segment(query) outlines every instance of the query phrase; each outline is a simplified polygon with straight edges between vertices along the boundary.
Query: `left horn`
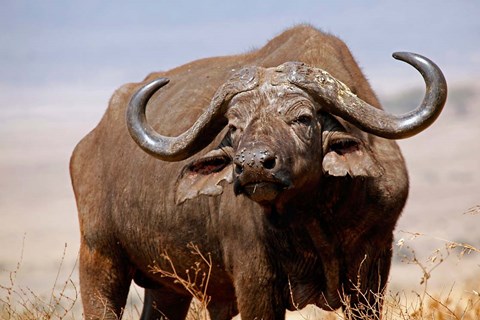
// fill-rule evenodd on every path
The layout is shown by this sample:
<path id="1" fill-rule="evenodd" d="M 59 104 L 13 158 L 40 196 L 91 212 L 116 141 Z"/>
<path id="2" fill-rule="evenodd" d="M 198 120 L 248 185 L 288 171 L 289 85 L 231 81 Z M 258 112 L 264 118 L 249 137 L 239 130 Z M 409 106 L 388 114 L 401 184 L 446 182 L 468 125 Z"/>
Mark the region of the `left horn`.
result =
<path id="1" fill-rule="evenodd" d="M 446 81 L 439 67 L 433 62 L 427 58 L 417 54 L 405 52 L 393 53 L 394 58 L 405 62 L 416 68 L 423 76 L 426 86 L 426 91 L 422 104 L 412 111 L 402 115 L 394 115 L 372 106 L 359 98 L 344 84 L 323 70 L 297 64 L 290 72 L 289 81 L 310 93 L 311 95 L 319 97 L 327 102 L 325 109 L 362 129 L 367 132 L 378 136 L 390 139 L 401 139 L 410 137 L 424 130 L 436 120 L 442 110 L 447 98 L 447 86 Z"/>
<path id="2" fill-rule="evenodd" d="M 126 121 L 129 132 L 133 139 L 144 151 L 161 160 L 168 161 L 181 161 L 193 155 L 208 145 L 224 127 L 227 122 L 224 114 L 232 97 L 239 92 L 246 91 L 257 85 L 257 81 L 254 68 L 245 68 L 235 75 L 218 89 L 213 98 L 209 106 L 206 110 L 187 131 L 176 137 L 169 137 L 161 135 L 157 132 L 148 124 L 145 113 L 147 104 L 149 100 L 155 93 L 158 90 L 167 84 L 169 80 L 165 78 L 160 78 L 152 81 L 144 85 L 133 95 L 127 108 Z"/>

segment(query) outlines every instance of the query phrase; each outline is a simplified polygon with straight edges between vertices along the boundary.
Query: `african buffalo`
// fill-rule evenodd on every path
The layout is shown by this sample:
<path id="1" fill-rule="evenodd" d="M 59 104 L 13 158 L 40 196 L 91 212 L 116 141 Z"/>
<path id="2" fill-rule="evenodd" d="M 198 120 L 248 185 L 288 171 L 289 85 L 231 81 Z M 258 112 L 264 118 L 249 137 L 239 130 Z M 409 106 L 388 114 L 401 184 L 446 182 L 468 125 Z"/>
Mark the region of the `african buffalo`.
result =
<path id="1" fill-rule="evenodd" d="M 168 271 L 173 265 L 181 275 L 198 260 L 187 245 L 192 242 L 213 261 L 207 293 L 211 298 L 208 309 L 212 319 L 228 319 L 240 312 L 242 319 L 283 319 L 287 310 L 313 304 L 328 310 L 345 307 L 352 317 L 366 313 L 375 317 L 381 310 L 381 295 L 386 285 L 391 261 L 393 231 L 408 195 L 408 178 L 404 160 L 394 139 L 405 138 L 420 132 L 436 120 L 446 100 L 446 82 L 439 68 L 427 58 L 411 53 L 396 53 L 394 57 L 416 67 L 426 82 L 426 93 L 422 105 L 405 115 L 397 116 L 385 112 L 345 44 L 337 38 L 308 26 L 298 26 L 282 33 L 260 49 L 240 55 L 197 60 L 169 71 L 151 74 L 141 83 L 127 84 L 116 91 L 100 124 L 78 144 L 72 156 L 70 170 L 79 213 L 81 236 L 80 263 L 80 283 L 85 315 L 89 319 L 115 319 L 121 315 L 132 280 L 146 288 L 142 319 L 184 319 L 192 297 L 183 287 L 169 278 L 152 272 L 152 266 Z"/>

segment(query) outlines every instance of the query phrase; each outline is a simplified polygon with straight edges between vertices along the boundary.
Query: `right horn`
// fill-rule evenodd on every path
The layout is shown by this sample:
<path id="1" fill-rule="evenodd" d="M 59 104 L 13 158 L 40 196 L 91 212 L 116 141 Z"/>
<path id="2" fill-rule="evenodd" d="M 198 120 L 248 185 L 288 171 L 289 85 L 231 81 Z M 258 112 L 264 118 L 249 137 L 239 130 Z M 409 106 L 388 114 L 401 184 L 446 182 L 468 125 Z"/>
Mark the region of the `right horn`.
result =
<path id="1" fill-rule="evenodd" d="M 422 102 L 417 108 L 403 115 L 393 115 L 370 105 L 356 96 L 347 86 L 324 71 L 303 66 L 295 73 L 289 77 L 290 82 L 304 89 L 311 94 L 320 98 L 327 102 L 325 109 L 362 129 L 367 132 L 378 136 L 390 139 L 401 139 L 410 137 L 424 130 L 436 120 L 442 110 L 447 98 L 447 86 L 446 81 L 439 67 L 428 58 L 414 53 L 404 52 L 393 53 L 394 58 L 405 62 L 413 66 L 421 73 L 426 85 L 426 92 Z M 301 75 L 297 75 L 299 70 Z"/>

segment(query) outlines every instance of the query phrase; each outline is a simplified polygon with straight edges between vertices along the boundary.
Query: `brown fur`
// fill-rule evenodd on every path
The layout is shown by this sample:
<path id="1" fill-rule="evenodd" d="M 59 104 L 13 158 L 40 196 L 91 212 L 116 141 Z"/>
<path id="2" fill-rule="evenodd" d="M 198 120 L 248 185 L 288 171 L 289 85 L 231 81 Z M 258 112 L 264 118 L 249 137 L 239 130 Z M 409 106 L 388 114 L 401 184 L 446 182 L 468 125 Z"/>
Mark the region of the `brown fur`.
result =
<path id="1" fill-rule="evenodd" d="M 235 196 L 230 178 L 231 162 L 216 168 L 210 161 L 209 152 L 218 153 L 216 148 L 225 137 L 226 131 L 222 132 L 212 144 L 193 159 L 170 163 L 157 160 L 142 151 L 131 139 L 125 125 L 125 109 L 133 93 L 146 82 L 157 77 L 167 77 L 172 81 L 150 100 L 147 115 L 150 123 L 164 135 L 175 136 L 186 130 L 203 111 L 219 86 L 228 79 L 232 71 L 247 66 L 274 67 L 288 61 L 298 61 L 324 69 L 347 85 L 362 99 L 375 106 L 381 106 L 344 42 L 308 26 L 297 26 L 279 35 L 261 49 L 240 55 L 198 60 L 166 72 L 150 74 L 142 83 L 125 85 L 115 92 L 100 124 L 78 144 L 72 156 L 70 168 L 78 208 L 81 234 L 80 282 L 85 314 L 90 319 L 118 317 L 125 303 L 132 278 L 147 288 L 143 319 L 155 319 L 162 315 L 172 319 L 184 319 L 191 298 L 184 289 L 170 280 L 151 273 L 150 267 L 170 268 L 161 256 L 166 251 L 178 270 L 186 270 L 197 260 L 186 246 L 192 241 L 204 253 L 211 253 L 214 262 L 208 292 L 212 299 L 209 308 L 212 319 L 229 319 L 239 310 L 243 319 L 282 319 L 286 309 L 313 303 L 325 308 L 341 307 L 338 291 L 350 295 L 353 304 L 364 303 L 376 304 L 373 293 L 382 292 L 387 280 L 391 257 L 392 232 L 406 200 L 408 189 L 408 180 L 403 158 L 395 142 L 365 134 L 351 125 L 319 112 L 315 119 L 318 123 L 315 158 L 306 150 L 294 160 L 297 166 L 312 166 L 311 159 L 317 159 L 315 170 L 323 177 L 307 183 L 309 192 L 294 194 L 282 203 L 273 214 L 246 196 Z M 250 122 L 253 133 L 238 137 L 245 143 L 253 136 L 267 144 L 289 143 L 294 145 L 280 146 L 290 152 L 296 147 L 280 128 L 274 141 L 270 132 L 261 132 Z M 341 145 L 342 134 L 358 142 L 348 148 Z M 237 151 L 234 145 L 223 146 L 232 158 Z M 299 170 L 294 179 L 304 179 L 305 171 Z M 363 296 L 355 291 L 358 276 Z M 259 112 L 239 110 L 250 115 Z"/>

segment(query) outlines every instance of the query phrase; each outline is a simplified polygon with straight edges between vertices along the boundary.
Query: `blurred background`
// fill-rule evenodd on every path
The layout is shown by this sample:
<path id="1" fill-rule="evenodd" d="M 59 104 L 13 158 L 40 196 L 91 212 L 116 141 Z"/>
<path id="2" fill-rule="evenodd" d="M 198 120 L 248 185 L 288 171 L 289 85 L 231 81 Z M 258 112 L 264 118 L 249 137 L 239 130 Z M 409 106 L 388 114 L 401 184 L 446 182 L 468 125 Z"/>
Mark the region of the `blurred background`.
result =
<path id="1" fill-rule="evenodd" d="M 419 285 L 423 273 L 418 264 L 404 262 L 416 258 L 430 268 L 435 268 L 436 255 L 448 261 L 436 269 L 431 282 L 440 288 L 466 282 L 480 275 L 479 253 L 466 255 L 460 262 L 457 256 L 462 250 L 447 248 L 450 240 L 480 247 L 480 198 L 480 18 L 480 2 L 463 0 L 451 1 L 423 0 L 381 1 L 296 0 L 234 1 L 95 1 L 91 0 L 45 1 L 2 0 L 0 14 L 0 284 L 9 283 L 9 274 L 20 263 L 15 283 L 40 294 L 51 290 L 59 271 L 68 274 L 74 270 L 73 281 L 78 283 L 75 266 L 79 244 L 77 215 L 68 172 L 69 157 L 76 143 L 98 123 L 114 90 L 125 83 L 141 81 L 149 72 L 164 70 L 204 57 L 242 53 L 261 46 L 285 29 L 299 23 L 309 23 L 322 30 L 336 35 L 346 42 L 386 108 L 393 112 L 405 112 L 422 100 L 424 87 L 422 79 L 414 69 L 391 58 L 391 53 L 397 51 L 413 51 L 429 57 L 441 67 L 449 83 L 449 98 L 445 111 L 431 128 L 417 136 L 400 142 L 411 175 L 411 196 L 397 227 L 396 239 L 403 247 L 397 246 L 391 277 L 391 290 L 409 290 Z"/>

